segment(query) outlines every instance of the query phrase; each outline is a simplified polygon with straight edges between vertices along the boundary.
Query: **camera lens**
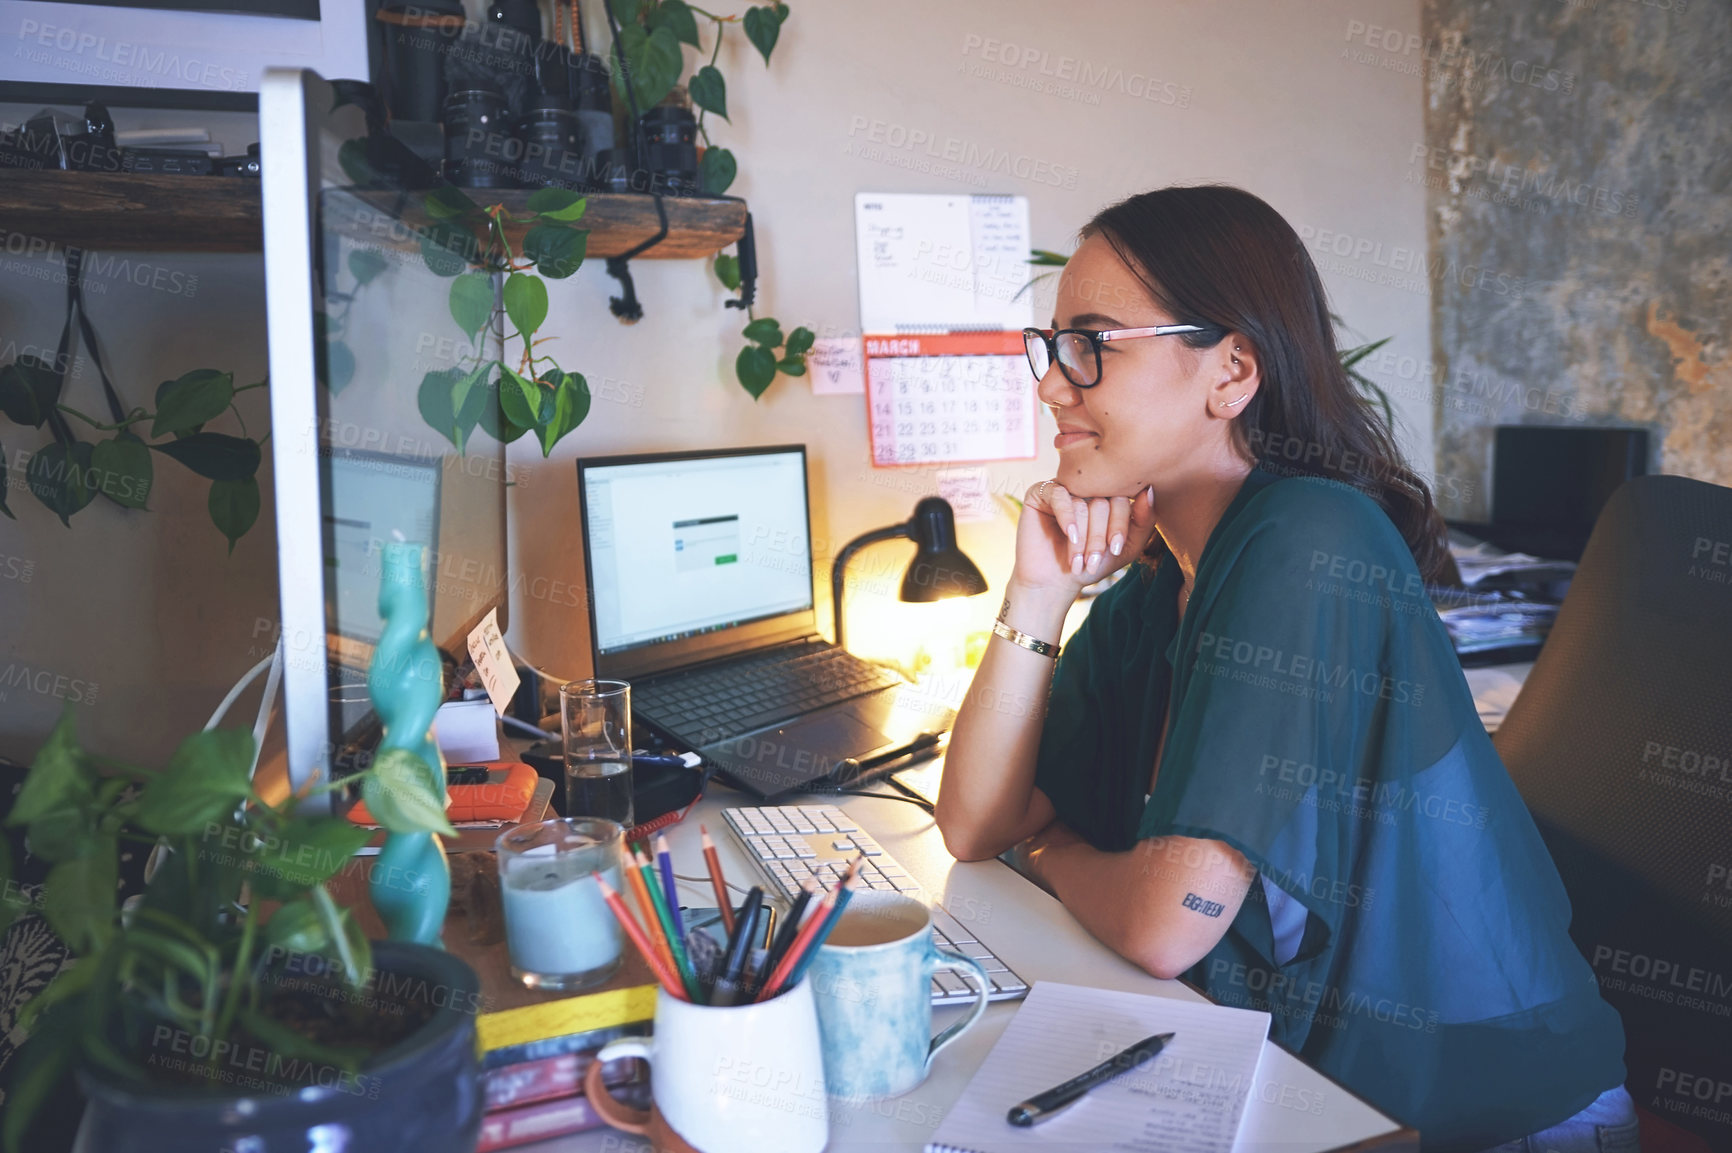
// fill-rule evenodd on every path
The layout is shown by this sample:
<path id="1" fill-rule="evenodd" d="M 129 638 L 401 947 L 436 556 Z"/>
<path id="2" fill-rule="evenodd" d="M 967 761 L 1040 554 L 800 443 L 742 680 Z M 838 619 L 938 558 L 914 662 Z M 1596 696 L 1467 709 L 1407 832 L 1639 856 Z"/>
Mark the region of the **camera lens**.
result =
<path id="1" fill-rule="evenodd" d="M 696 121 L 690 109 L 676 104 L 663 104 L 646 113 L 639 119 L 639 165 L 648 174 L 653 185 L 668 194 L 690 194 L 698 191 L 698 161 L 696 145 Z"/>
<path id="2" fill-rule="evenodd" d="M 496 90 L 473 88 L 453 93 L 444 101 L 441 117 L 445 135 L 445 178 L 456 186 L 471 188 L 508 188 L 516 186 L 512 178 L 511 161 L 523 153 L 522 144 L 513 138 L 508 121 L 506 98 Z"/>
<path id="3" fill-rule="evenodd" d="M 524 187 L 576 187 L 580 184 L 583 155 L 582 131 L 577 116 L 556 97 L 544 97 L 527 115 L 519 133 L 523 158 L 518 172 Z"/>

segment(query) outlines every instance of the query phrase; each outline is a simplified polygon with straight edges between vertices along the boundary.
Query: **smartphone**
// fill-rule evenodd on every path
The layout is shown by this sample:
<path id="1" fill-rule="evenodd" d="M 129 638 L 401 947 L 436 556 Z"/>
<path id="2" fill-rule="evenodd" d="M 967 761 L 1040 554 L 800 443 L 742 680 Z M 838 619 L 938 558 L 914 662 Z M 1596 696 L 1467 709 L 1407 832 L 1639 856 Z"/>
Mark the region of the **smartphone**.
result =
<path id="1" fill-rule="evenodd" d="M 695 929 L 701 930 L 725 950 L 727 943 L 727 934 L 719 910 L 712 907 L 688 908 L 682 905 L 681 914 L 688 931 Z M 767 949 L 773 937 L 777 916 L 776 910 L 766 902 L 759 920 L 760 939 L 753 943 L 752 949 Z"/>

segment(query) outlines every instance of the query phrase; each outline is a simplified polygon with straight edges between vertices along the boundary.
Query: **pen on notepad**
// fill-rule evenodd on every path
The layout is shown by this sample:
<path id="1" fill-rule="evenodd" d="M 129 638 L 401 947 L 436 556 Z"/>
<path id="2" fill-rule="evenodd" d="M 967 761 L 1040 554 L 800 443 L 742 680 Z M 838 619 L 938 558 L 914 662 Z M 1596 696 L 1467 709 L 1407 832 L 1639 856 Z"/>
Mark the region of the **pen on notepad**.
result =
<path id="1" fill-rule="evenodd" d="M 1098 1065 L 1052 1088 L 1016 1104 L 1008 1111 L 1007 1120 L 1013 1126 L 1027 1128 L 1048 1120 L 1080 1099 L 1092 1089 L 1126 1072 L 1138 1067 L 1158 1054 L 1175 1035 L 1169 1032 L 1145 1038 Z"/>

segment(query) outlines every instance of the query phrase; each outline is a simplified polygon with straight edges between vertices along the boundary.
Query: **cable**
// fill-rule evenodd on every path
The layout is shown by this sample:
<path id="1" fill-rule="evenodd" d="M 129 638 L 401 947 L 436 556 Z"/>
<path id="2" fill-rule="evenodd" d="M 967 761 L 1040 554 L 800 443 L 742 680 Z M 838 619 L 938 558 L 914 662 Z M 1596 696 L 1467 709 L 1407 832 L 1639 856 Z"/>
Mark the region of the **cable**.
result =
<path id="1" fill-rule="evenodd" d="M 828 796 L 846 795 L 890 800 L 914 804 L 930 815 L 935 816 L 935 808 L 932 802 L 918 795 L 903 795 L 871 791 L 863 789 L 823 789 L 811 791 L 813 795 Z"/>

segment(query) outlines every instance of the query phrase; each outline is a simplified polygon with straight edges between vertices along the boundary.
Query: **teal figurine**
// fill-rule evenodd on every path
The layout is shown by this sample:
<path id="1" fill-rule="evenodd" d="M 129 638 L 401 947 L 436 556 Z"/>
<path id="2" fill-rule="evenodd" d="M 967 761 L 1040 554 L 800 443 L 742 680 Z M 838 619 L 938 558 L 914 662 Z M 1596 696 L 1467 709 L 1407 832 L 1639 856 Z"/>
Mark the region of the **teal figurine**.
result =
<path id="1" fill-rule="evenodd" d="M 422 544 L 394 541 L 384 543 L 379 608 L 385 625 L 369 665 L 368 692 L 384 730 L 380 750 L 399 748 L 415 753 L 429 767 L 431 791 L 442 800 L 446 797 L 445 766 L 431 732 L 443 695 L 441 655 L 430 638 L 429 607 L 423 564 L 426 550 Z M 391 939 L 438 946 L 450 896 L 450 873 L 442 842 L 434 833 L 389 833 L 369 881 L 371 899 Z"/>

